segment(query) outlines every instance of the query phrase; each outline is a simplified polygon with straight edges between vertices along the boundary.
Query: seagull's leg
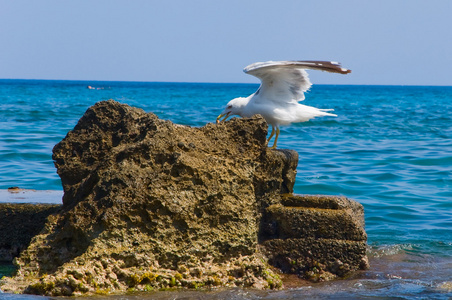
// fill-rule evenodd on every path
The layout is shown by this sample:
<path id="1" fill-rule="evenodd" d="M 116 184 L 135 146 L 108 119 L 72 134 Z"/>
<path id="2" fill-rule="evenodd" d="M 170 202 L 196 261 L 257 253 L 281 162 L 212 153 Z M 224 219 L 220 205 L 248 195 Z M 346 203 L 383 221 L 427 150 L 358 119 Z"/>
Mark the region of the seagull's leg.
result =
<path id="1" fill-rule="evenodd" d="M 277 145 L 277 141 L 280 131 L 279 127 L 277 125 L 276 130 L 276 134 L 273 146 L 269 149 L 275 149 Z"/>
<path id="2" fill-rule="evenodd" d="M 274 135 L 275 133 L 274 127 L 275 126 L 271 125 L 272 127 L 271 133 L 268 139 L 267 140 L 268 144 L 269 143 L 271 139 Z"/>

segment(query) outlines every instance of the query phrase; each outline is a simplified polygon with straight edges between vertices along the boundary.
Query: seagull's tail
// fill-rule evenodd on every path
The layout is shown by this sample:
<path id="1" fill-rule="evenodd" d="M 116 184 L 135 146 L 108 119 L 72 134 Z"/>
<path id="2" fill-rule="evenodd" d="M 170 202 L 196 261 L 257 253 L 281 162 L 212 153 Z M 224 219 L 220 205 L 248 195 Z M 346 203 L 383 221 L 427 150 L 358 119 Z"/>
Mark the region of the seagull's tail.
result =
<path id="1" fill-rule="evenodd" d="M 332 116 L 337 117 L 337 115 L 335 114 L 330 113 L 326 113 L 327 112 L 334 111 L 334 109 L 319 109 L 320 111 L 325 112 L 325 114 L 323 115 L 328 116 Z"/>
<path id="2" fill-rule="evenodd" d="M 295 116 L 295 118 L 290 122 L 305 122 L 310 120 L 315 117 L 332 116 L 336 117 L 337 115 L 330 113 L 329 112 L 329 111 L 333 111 L 333 109 L 321 109 L 314 107 L 298 104 L 294 110 L 293 116 Z"/>

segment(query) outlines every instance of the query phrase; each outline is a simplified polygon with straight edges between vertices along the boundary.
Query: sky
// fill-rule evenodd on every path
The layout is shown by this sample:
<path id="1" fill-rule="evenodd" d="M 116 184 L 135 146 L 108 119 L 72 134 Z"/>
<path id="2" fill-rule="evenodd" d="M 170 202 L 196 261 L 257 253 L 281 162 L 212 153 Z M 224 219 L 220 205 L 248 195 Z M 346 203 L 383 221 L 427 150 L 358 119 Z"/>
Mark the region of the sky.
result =
<path id="1" fill-rule="evenodd" d="M 0 0 L 0 79 L 42 79 L 183 82 L 213 82 L 258 83 L 258 79 L 241 72 L 245 66 L 258 61 L 279 60 L 329 60 L 341 62 L 342 66 L 352 70 L 352 74 L 344 75 L 315 71 L 309 72 L 313 84 L 420 85 L 452 85 L 452 77 L 449 70 L 452 66 L 452 0 L 446 0 L 372 0 L 321 0 L 313 1 L 291 0 L 274 1 L 266 0 L 253 1 L 241 0 L 216 1 L 208 0 L 170 0 L 166 1 L 140 0 L 79 0 L 75 1 L 49 0 Z"/>

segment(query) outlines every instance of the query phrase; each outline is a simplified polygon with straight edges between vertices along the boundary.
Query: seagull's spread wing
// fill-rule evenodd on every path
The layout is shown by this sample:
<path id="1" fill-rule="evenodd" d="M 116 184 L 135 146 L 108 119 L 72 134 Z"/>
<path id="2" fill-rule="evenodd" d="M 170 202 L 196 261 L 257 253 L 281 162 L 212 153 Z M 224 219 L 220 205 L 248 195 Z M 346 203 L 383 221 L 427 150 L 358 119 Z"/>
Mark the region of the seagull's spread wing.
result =
<path id="1" fill-rule="evenodd" d="M 255 94 L 258 98 L 278 102 L 285 102 L 300 101 L 304 100 L 304 93 L 310 88 L 312 84 L 309 79 L 308 75 L 304 69 L 311 69 L 344 74 L 350 73 L 351 71 L 341 67 L 339 63 L 326 61 L 269 61 L 267 62 L 257 62 L 245 67 L 244 72 L 254 76 L 261 80 L 261 85 L 259 89 Z"/>

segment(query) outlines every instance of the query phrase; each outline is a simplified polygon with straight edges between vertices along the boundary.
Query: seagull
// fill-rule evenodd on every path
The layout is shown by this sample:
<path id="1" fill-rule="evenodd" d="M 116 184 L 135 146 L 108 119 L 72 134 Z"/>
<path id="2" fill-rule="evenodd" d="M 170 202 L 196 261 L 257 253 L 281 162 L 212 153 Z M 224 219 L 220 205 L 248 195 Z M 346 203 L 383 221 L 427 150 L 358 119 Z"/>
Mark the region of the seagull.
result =
<path id="1" fill-rule="evenodd" d="M 314 107 L 303 105 L 297 102 L 305 100 L 304 93 L 309 90 L 312 84 L 305 69 L 310 69 L 330 72 L 344 74 L 350 73 L 352 71 L 341 67 L 340 63 L 331 61 L 269 61 L 265 62 L 257 62 L 247 66 L 243 71 L 260 79 L 261 84 L 257 91 L 248 97 L 242 97 L 236 98 L 230 101 L 222 113 L 217 117 L 216 122 L 219 123 L 225 120 L 232 115 L 238 115 L 242 117 L 248 118 L 256 114 L 260 114 L 265 118 L 266 122 L 272 126 L 271 134 L 267 140 L 267 144 L 276 133 L 273 146 L 269 149 L 275 149 L 277 145 L 277 141 L 280 131 L 279 126 L 300 122 L 305 122 L 315 117 L 328 116 L 338 116 L 327 111 L 333 111 L 333 109 L 319 109 Z"/>

